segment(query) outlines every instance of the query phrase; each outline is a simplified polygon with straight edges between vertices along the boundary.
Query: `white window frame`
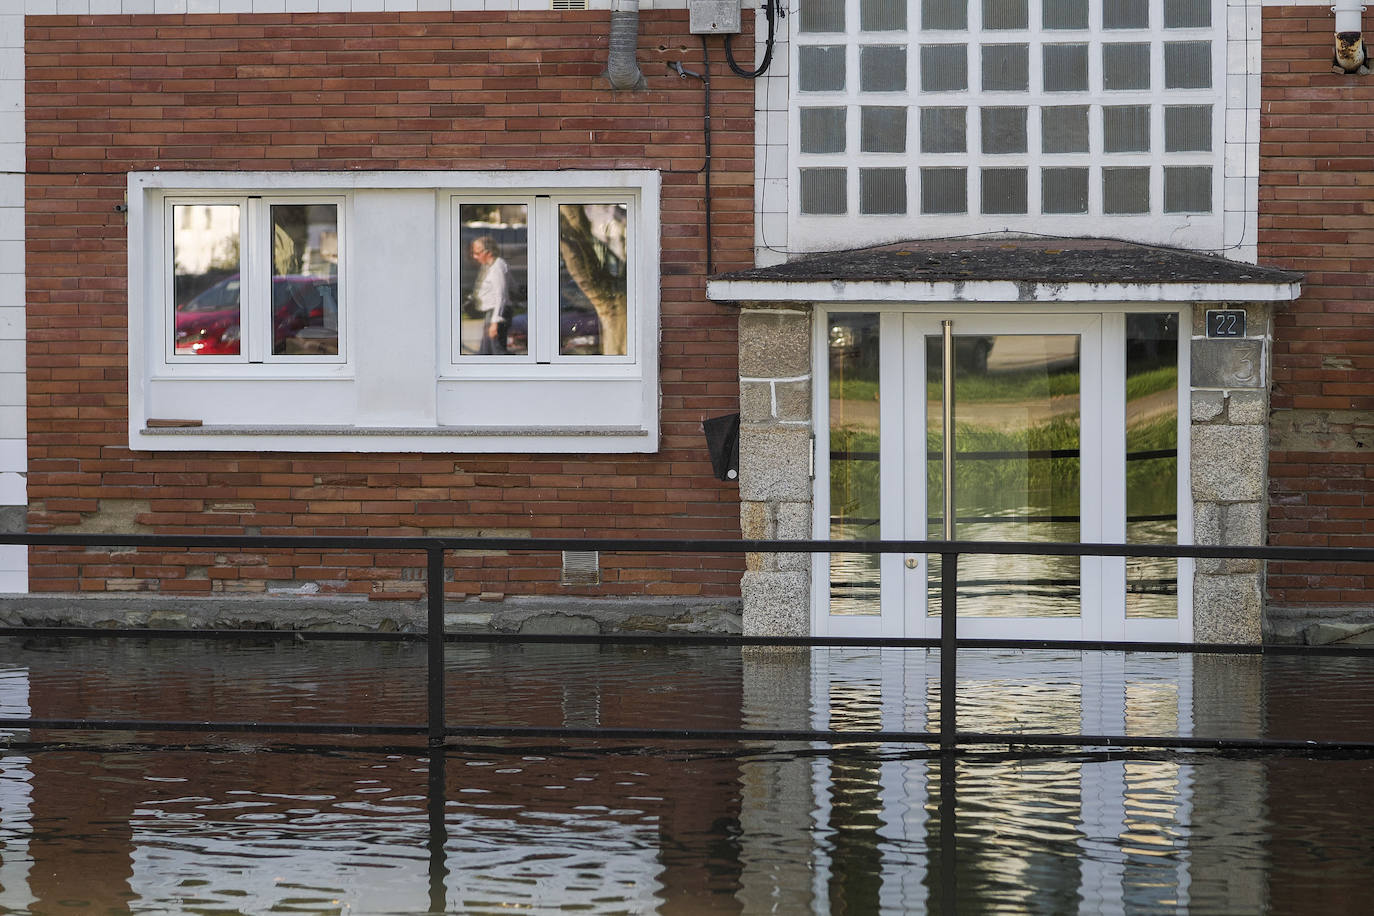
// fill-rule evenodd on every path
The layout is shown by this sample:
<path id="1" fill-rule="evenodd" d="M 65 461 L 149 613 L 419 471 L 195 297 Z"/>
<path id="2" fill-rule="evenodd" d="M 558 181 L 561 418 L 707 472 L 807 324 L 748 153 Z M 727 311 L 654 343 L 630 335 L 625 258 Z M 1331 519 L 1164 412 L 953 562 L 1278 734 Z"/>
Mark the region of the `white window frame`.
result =
<path id="1" fill-rule="evenodd" d="M 239 377 L 256 372 L 263 374 L 287 373 L 304 376 L 345 372 L 348 364 L 347 245 L 348 199 L 344 195 L 288 194 L 241 194 L 168 195 L 163 198 L 163 259 L 159 268 L 165 280 L 163 319 L 164 372 L 170 375 Z M 273 355 L 271 339 L 273 267 L 270 252 L 272 238 L 271 207 L 280 204 L 301 205 L 319 204 L 336 206 L 339 255 L 337 295 L 339 341 L 337 354 L 325 355 L 294 354 Z M 173 217 L 176 206 L 231 205 L 240 207 L 239 259 L 241 344 L 238 355 L 176 355 L 175 348 L 176 313 L 173 246 L 176 228 Z"/>
<path id="2" fill-rule="evenodd" d="M 140 450 L 505 453 L 655 453 L 659 440 L 658 351 L 661 175 L 652 170 L 324 172 L 141 172 L 128 175 L 129 275 L 129 447 Z M 457 203 L 542 197 L 555 202 L 624 203 L 627 209 L 629 323 L 624 357 L 569 356 L 542 362 L 498 357 L 462 358 L 456 353 Z M 292 355 L 254 361 L 242 354 L 228 357 L 176 356 L 174 349 L 170 216 L 174 203 L 249 204 L 241 220 L 241 258 L 253 257 L 250 231 L 267 232 L 271 203 L 333 203 L 339 206 L 340 355 Z M 270 250 L 263 251 L 267 266 L 240 265 L 245 282 L 270 267 Z M 549 316 L 557 349 L 556 281 Z M 555 253 L 557 219 L 545 224 Z M 270 349 L 270 322 L 259 321 L 266 348 Z M 270 319 L 270 293 L 261 308 Z M 252 231 L 257 210 L 263 223 Z"/>
<path id="3" fill-rule="evenodd" d="M 473 192 L 455 193 L 448 198 L 452 241 L 451 270 L 451 296 L 444 336 L 450 342 L 449 361 L 443 372 L 446 378 L 477 377 L 518 378 L 536 374 L 621 377 L 634 373 L 643 353 L 639 332 L 641 300 L 645 294 L 637 240 L 643 222 L 635 195 L 613 190 L 569 190 L 545 189 L 521 195 Z M 558 206 L 566 204 L 605 204 L 626 206 L 627 270 L 627 316 L 626 353 L 622 355 L 562 355 L 558 353 L 560 310 L 558 275 Z M 476 204 L 506 204 L 527 206 L 528 324 L 531 346 L 526 354 L 510 355 L 462 354 L 459 336 L 462 280 L 459 266 L 465 258 L 460 235 L 461 206 Z"/>

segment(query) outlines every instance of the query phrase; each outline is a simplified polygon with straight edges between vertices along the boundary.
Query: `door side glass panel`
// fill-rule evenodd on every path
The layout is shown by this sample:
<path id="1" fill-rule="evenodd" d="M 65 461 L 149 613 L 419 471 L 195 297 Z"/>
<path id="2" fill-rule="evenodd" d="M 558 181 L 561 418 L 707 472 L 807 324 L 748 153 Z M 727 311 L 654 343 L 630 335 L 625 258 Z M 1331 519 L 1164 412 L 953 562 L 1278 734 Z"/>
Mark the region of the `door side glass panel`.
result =
<path id="1" fill-rule="evenodd" d="M 559 355 L 622 355 L 627 354 L 628 301 L 627 206 L 623 204 L 561 204 L 559 208 L 558 249 Z"/>
<path id="2" fill-rule="evenodd" d="M 240 207 L 236 204 L 188 204 L 172 206 L 173 300 L 175 304 L 173 351 L 177 356 L 238 356 L 241 351 Z"/>
<path id="3" fill-rule="evenodd" d="M 954 465 L 955 540 L 1078 542 L 1080 538 L 1080 339 L 1077 334 L 1047 335 L 954 336 Z M 968 555 L 960 560 L 958 606 L 961 617 L 1078 617 L 1080 613 L 1080 560 L 1075 557 Z M 929 539 L 943 539 L 943 373 L 941 337 L 926 337 Z M 940 614 L 940 560 L 930 557 L 928 614 Z"/>
<path id="4" fill-rule="evenodd" d="M 1126 394 L 1125 417 L 1126 457 L 1126 542 L 1132 544 L 1178 544 L 1178 316 L 1174 314 L 1130 314 L 1126 316 Z M 1175 618 L 1178 612 L 1178 562 L 1175 558 L 1129 557 L 1126 562 L 1126 618 Z"/>
<path id="5" fill-rule="evenodd" d="M 829 455 L 830 515 L 829 537 L 834 540 L 877 539 L 881 536 L 880 520 L 879 405 L 879 315 L 875 313 L 831 313 L 828 335 L 829 377 L 830 445 Z M 870 554 L 830 554 L 830 614 L 879 616 L 879 555 Z"/>
<path id="6" fill-rule="evenodd" d="M 527 355 L 533 329 L 528 322 L 528 209 L 526 204 L 493 204 L 462 204 L 459 208 L 459 248 L 458 279 L 460 299 L 459 350 L 462 355 Z"/>
<path id="7" fill-rule="evenodd" d="M 339 351 L 339 248 L 338 209 L 336 204 L 271 205 L 272 263 L 271 291 L 272 355 L 337 355 Z"/>

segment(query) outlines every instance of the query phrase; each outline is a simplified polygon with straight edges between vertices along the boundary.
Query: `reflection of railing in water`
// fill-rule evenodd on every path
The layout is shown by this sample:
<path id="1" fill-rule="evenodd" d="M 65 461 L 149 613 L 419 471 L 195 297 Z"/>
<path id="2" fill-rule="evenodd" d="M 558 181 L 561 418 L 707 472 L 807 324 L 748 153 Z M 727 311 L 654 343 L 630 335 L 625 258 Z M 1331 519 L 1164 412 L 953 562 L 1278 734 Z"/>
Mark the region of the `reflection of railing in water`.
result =
<path id="1" fill-rule="evenodd" d="M 1035 750 L 1036 755 L 1078 755 L 1083 748 L 1203 750 L 1268 754 L 1335 752 L 1374 754 L 1374 742 L 1255 738 L 1196 738 L 1162 735 L 1096 735 L 1024 732 L 976 732 L 957 729 L 958 683 L 958 648 L 1065 648 L 1127 652 L 1245 654 L 1374 655 L 1369 648 L 1330 649 L 1325 647 L 1105 641 L 1025 640 L 960 640 L 957 635 L 959 590 L 958 561 L 961 555 L 1086 556 L 1279 560 L 1311 562 L 1374 563 L 1374 548 L 1198 547 L 1194 546 L 952 541 L 815 541 L 514 538 L 299 537 L 21 534 L 0 535 L 0 544 L 56 546 L 267 548 L 394 550 L 424 553 L 428 584 L 426 634 L 311 632 L 311 638 L 413 639 L 427 642 L 427 717 L 424 723 L 203 722 L 95 719 L 0 718 L 0 729 L 105 730 L 287 734 L 424 735 L 428 744 L 428 810 L 431 910 L 443 911 L 446 904 L 447 850 L 445 745 L 448 738 L 820 742 L 832 745 L 926 744 L 938 750 L 940 771 L 939 837 L 939 884 L 941 901 L 957 900 L 956 836 L 957 760 L 971 749 L 992 746 Z M 476 549 L 530 551 L 598 551 L 602 553 L 791 553 L 926 554 L 940 557 L 941 631 L 940 639 L 759 637 L 659 634 L 650 636 L 445 634 L 443 580 L 447 552 Z M 445 713 L 444 643 L 479 641 L 527 643 L 612 643 L 798 647 L 825 646 L 939 648 L 939 730 L 707 729 L 447 725 Z M 273 631 L 235 631 L 24 627 L 0 629 L 0 635 L 116 636 L 262 639 Z"/>

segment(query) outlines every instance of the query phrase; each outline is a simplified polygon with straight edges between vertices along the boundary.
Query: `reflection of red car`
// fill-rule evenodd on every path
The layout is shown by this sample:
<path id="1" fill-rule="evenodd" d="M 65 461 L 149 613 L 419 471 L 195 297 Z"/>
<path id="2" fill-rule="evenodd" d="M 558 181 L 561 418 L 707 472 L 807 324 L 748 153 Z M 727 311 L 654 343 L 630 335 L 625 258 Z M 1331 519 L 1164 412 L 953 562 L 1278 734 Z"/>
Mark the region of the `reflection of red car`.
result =
<path id="1" fill-rule="evenodd" d="M 177 307 L 174 351 L 179 355 L 238 355 L 241 347 L 240 276 L 234 275 L 224 279 Z M 288 343 L 307 327 L 323 328 L 329 313 L 334 311 L 337 293 L 336 281 L 328 278 L 295 275 L 273 277 L 273 353 L 296 352 Z M 337 352 L 337 332 L 326 335 L 332 338 L 332 348 L 316 346 L 314 352 Z"/>

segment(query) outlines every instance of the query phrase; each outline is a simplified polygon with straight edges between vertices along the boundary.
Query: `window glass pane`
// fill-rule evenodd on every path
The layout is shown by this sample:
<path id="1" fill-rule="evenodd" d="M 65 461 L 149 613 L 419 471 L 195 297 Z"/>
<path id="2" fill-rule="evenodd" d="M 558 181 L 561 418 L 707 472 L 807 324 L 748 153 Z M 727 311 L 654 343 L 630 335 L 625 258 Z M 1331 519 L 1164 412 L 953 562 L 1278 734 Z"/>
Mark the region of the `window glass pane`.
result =
<path id="1" fill-rule="evenodd" d="M 874 313 L 831 313 L 828 335 L 830 418 L 829 478 L 830 482 L 830 514 L 829 537 L 834 540 L 867 540 L 880 538 L 879 391 L 879 316 Z M 848 615 L 879 615 L 879 554 L 831 554 L 830 559 L 830 613 Z"/>
<path id="2" fill-rule="evenodd" d="M 843 32 L 845 28 L 845 0 L 804 0 L 800 7 L 800 24 L 799 28 L 801 32 Z"/>
<path id="3" fill-rule="evenodd" d="M 1107 90 L 1121 90 L 1148 89 L 1150 85 L 1150 45 L 1143 43 L 1116 43 L 1103 45 L 1103 87 Z"/>
<path id="4" fill-rule="evenodd" d="M 906 87 L 906 47 L 890 46 L 861 47 L 859 60 L 860 80 L 860 90 L 866 92 L 889 91 L 904 91 Z"/>
<path id="5" fill-rule="evenodd" d="M 965 168 L 921 168 L 921 212 L 930 214 L 937 213 L 963 213 L 967 211 L 967 176 Z"/>
<path id="6" fill-rule="evenodd" d="M 1211 84 L 1211 66 L 1210 41 L 1194 41 L 1192 42 L 1166 42 L 1164 47 L 1165 88 L 1209 88 Z"/>
<path id="7" fill-rule="evenodd" d="M 1103 27 L 1107 29 L 1141 29 L 1149 27 L 1149 0 L 1104 0 L 1103 9 Z"/>
<path id="8" fill-rule="evenodd" d="M 988 168 L 981 171 L 981 212 L 987 214 L 1015 214 L 1027 212 L 1027 170 L 1023 168 Z"/>
<path id="9" fill-rule="evenodd" d="M 1192 151 L 1211 151 L 1212 114 L 1210 105 L 1197 106 L 1167 106 L 1164 111 L 1165 119 L 1165 150 L 1169 152 Z"/>
<path id="10" fill-rule="evenodd" d="M 835 153 L 844 152 L 846 144 L 846 109 L 842 107 L 804 108 L 799 109 L 800 151 L 804 153 Z"/>
<path id="11" fill-rule="evenodd" d="M 1177 460 L 1178 448 L 1178 316 L 1174 314 L 1127 314 L 1126 319 L 1126 543 L 1176 545 L 1178 540 Z M 1176 559 L 1131 557 L 1126 559 L 1127 593 L 1126 614 L 1128 618 L 1171 617 L 1177 616 L 1178 566 Z"/>
<path id="12" fill-rule="evenodd" d="M 982 27 L 988 30 L 1023 30 L 1027 28 L 1028 20 L 1027 0 L 982 0 Z"/>
<path id="13" fill-rule="evenodd" d="M 1212 169 L 1206 165 L 1194 167 L 1166 167 L 1164 171 L 1164 212 L 1211 212 L 1211 185 Z"/>
<path id="14" fill-rule="evenodd" d="M 1041 170 L 1042 196 L 1042 212 L 1066 214 L 1075 213 L 1086 213 L 1088 209 L 1088 168 L 1076 167 L 1074 168 L 1047 168 Z"/>
<path id="15" fill-rule="evenodd" d="M 224 204 L 172 206 L 173 290 L 175 306 L 174 351 L 177 355 L 202 356 L 238 355 L 241 351 L 240 302 L 240 206 Z"/>
<path id="16" fill-rule="evenodd" d="M 846 170 L 841 168 L 800 169 L 800 211 L 805 214 L 843 214 L 847 211 Z"/>
<path id="17" fill-rule="evenodd" d="M 1088 29 L 1088 0 L 1042 0 L 1042 27 L 1047 30 L 1069 30 Z"/>
<path id="18" fill-rule="evenodd" d="M 531 331 L 527 309 L 528 271 L 528 214 L 526 204 L 488 204 L 462 204 L 459 208 L 459 250 L 461 254 L 458 266 L 461 312 L 459 321 L 460 353 L 471 355 L 527 355 Z"/>
<path id="19" fill-rule="evenodd" d="M 921 0 L 921 25 L 924 30 L 963 30 L 967 28 L 967 0 Z"/>
<path id="20" fill-rule="evenodd" d="M 1088 106 L 1053 106 L 1041 109 L 1041 129 L 1042 151 L 1046 153 L 1062 153 L 1087 152 L 1089 148 L 1088 131 Z"/>
<path id="21" fill-rule="evenodd" d="M 967 64 L 967 48 L 963 45 L 928 45 L 921 48 L 921 89 L 926 92 L 949 91 L 962 91 L 968 87 Z"/>
<path id="22" fill-rule="evenodd" d="M 902 168 L 860 168 L 860 212 L 867 214 L 902 214 L 906 212 L 906 170 Z"/>
<path id="23" fill-rule="evenodd" d="M 845 48 L 841 46 L 804 46 L 799 48 L 799 65 L 798 86 L 801 91 L 843 91 L 845 87 Z"/>
<path id="24" fill-rule="evenodd" d="M 1088 90 L 1088 44 L 1060 44 L 1058 45 L 1044 45 L 1043 50 L 1043 84 L 1045 92 L 1084 91 Z"/>
<path id="25" fill-rule="evenodd" d="M 1164 28 L 1205 28 L 1211 26 L 1211 0 L 1164 0 Z"/>
<path id="26" fill-rule="evenodd" d="M 905 0 L 860 0 L 860 28 L 864 31 L 904 30 L 906 26 L 906 12 L 907 8 Z"/>
<path id="27" fill-rule="evenodd" d="M 1028 89 L 1029 47 L 1024 44 L 1011 44 L 1007 45 L 983 45 L 981 49 L 982 53 L 982 89 L 986 91 L 1006 90 L 1017 91 L 1024 91 Z"/>
<path id="28" fill-rule="evenodd" d="M 1119 167 L 1103 169 L 1103 186 L 1104 212 L 1110 214 L 1149 213 L 1149 167 Z"/>
<path id="29" fill-rule="evenodd" d="M 959 153 L 966 152 L 966 108 L 921 108 L 921 133 L 920 148 L 923 153 Z"/>
<path id="30" fill-rule="evenodd" d="M 866 106 L 861 109 L 861 124 L 860 149 L 865 152 L 890 152 L 901 153 L 906 151 L 907 109 L 903 107 L 890 107 Z"/>
<path id="31" fill-rule="evenodd" d="M 1150 134 L 1150 108 L 1147 104 L 1138 106 L 1103 106 L 1103 126 L 1104 152 L 1148 151 Z"/>
<path id="32" fill-rule="evenodd" d="M 337 355 L 339 351 L 339 243 L 337 206 L 333 204 L 307 204 L 303 205 L 272 205 L 270 209 L 273 241 L 272 310 L 272 354 L 277 355 Z"/>
<path id="33" fill-rule="evenodd" d="M 990 107 L 981 109 L 981 143 L 983 152 L 990 154 L 1022 153 L 1026 152 L 1026 135 L 1027 109 L 1023 107 Z"/>
<path id="34" fill-rule="evenodd" d="M 559 355 L 626 355 L 628 318 L 628 207 L 624 204 L 561 204 L 559 208 Z"/>

